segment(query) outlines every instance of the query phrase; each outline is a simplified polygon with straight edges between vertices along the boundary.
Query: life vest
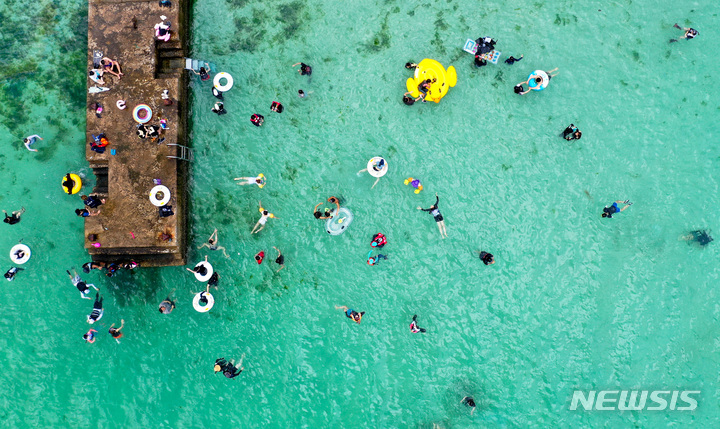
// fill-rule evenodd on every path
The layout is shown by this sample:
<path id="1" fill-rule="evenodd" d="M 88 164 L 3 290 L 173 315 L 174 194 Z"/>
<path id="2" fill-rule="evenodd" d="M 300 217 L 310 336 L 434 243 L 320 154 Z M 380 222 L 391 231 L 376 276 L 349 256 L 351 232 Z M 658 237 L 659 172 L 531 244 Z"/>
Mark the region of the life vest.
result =
<path id="1" fill-rule="evenodd" d="M 378 233 L 373 236 L 373 240 L 371 243 L 371 247 L 380 247 L 384 246 L 387 242 L 386 237 L 383 233 Z"/>
<path id="2" fill-rule="evenodd" d="M 263 260 L 265 255 L 264 251 L 260 251 L 259 253 L 255 255 L 255 259 L 259 265 L 260 264 L 264 261 Z"/>

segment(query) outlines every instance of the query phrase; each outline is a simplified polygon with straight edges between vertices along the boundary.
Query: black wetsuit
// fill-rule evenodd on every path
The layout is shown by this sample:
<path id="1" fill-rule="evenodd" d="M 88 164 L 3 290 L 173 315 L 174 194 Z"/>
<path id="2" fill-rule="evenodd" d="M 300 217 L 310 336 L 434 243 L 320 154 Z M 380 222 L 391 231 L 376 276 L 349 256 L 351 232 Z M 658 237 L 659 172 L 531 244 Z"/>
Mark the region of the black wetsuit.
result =
<path id="1" fill-rule="evenodd" d="M 275 263 L 282 265 L 284 264 L 284 255 L 281 254 L 276 258 Z"/>
<path id="2" fill-rule="evenodd" d="M 519 61 L 523 58 L 515 58 L 512 56 L 511 56 L 504 61 L 504 62 L 510 65 L 515 64 L 513 63 Z"/>
<path id="3" fill-rule="evenodd" d="M 487 265 L 491 264 L 494 260 L 494 256 L 492 254 L 482 251 L 484 252 L 480 252 L 480 258 L 485 265 Z"/>
<path id="4" fill-rule="evenodd" d="M 301 75 L 306 75 L 310 76 L 312 73 L 312 67 L 306 64 L 302 63 L 300 65 L 300 69 Z"/>
<path id="5" fill-rule="evenodd" d="M 9 281 L 13 281 L 17 272 L 25 269 L 16 267 L 11 267 L 4 275 L 5 278 Z"/>
<path id="6" fill-rule="evenodd" d="M 211 286 L 217 286 L 219 282 L 219 274 L 216 272 L 215 271 L 208 281 L 208 285 Z"/>
<path id="7" fill-rule="evenodd" d="M 422 211 L 429 212 L 433 215 L 436 222 L 440 222 L 444 220 L 444 219 L 438 208 L 439 198 L 440 197 L 436 196 L 436 202 L 434 205 L 427 209 L 422 209 Z"/>
<path id="8" fill-rule="evenodd" d="M 5 217 L 4 222 L 9 224 L 12 225 L 17 224 L 19 221 L 20 223 L 20 217 L 17 217 L 14 213 L 12 216 L 8 216 L 5 212 Z"/>

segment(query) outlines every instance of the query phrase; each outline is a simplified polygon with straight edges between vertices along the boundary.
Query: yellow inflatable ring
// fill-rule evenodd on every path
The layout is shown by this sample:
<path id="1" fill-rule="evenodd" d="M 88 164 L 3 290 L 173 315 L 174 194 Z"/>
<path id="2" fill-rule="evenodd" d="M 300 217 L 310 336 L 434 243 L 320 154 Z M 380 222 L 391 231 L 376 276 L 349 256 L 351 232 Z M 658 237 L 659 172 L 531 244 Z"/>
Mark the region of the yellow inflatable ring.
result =
<path id="1" fill-rule="evenodd" d="M 81 189 L 82 187 L 82 183 L 81 179 L 78 175 L 74 174 L 70 174 L 70 178 L 73 183 L 73 188 L 72 186 L 71 192 L 68 192 L 67 188 L 63 186 L 62 185 L 65 181 L 65 175 L 61 180 L 61 185 L 66 194 L 67 193 L 70 194 L 74 194 L 78 193 Z"/>
<path id="2" fill-rule="evenodd" d="M 450 66 L 446 69 L 438 61 L 431 59 L 423 59 L 416 68 L 414 77 L 407 80 L 406 85 L 407 89 L 411 96 L 416 98 L 420 96 L 419 85 L 427 79 L 434 80 L 431 85 L 425 96 L 425 100 L 437 103 L 446 95 L 450 87 L 454 87 L 457 82 L 457 75 L 454 67 Z"/>
<path id="3" fill-rule="evenodd" d="M 266 182 L 266 181 L 265 177 L 263 173 L 260 173 L 257 178 L 261 179 L 261 183 L 259 184 L 258 185 L 259 188 L 263 188 L 265 186 Z"/>

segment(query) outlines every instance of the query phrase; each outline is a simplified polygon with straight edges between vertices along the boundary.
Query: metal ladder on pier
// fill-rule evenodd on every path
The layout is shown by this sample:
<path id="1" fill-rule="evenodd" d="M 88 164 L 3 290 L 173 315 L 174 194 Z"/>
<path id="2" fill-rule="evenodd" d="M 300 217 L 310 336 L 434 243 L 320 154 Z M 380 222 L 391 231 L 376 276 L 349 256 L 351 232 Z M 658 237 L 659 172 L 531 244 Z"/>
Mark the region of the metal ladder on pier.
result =
<path id="1" fill-rule="evenodd" d="M 194 155 L 192 149 L 188 147 L 182 145 L 176 144 L 167 144 L 168 147 L 177 146 L 179 156 L 168 155 L 167 158 L 172 159 L 177 159 L 190 162 L 194 160 Z"/>

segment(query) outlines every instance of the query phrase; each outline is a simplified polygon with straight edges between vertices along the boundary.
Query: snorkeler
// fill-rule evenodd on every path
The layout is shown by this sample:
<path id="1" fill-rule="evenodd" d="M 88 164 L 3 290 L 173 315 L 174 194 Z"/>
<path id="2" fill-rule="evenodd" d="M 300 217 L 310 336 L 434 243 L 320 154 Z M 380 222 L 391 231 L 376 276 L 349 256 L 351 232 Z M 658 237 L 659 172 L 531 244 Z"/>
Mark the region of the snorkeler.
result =
<path id="1" fill-rule="evenodd" d="M 323 204 L 322 202 L 317 204 L 314 208 L 314 212 L 313 214 L 316 219 L 329 219 L 331 216 L 331 210 L 327 208 L 324 208 L 324 214 L 318 210 L 318 207 Z"/>
<path id="2" fill-rule="evenodd" d="M 386 255 L 379 254 L 376 256 L 372 256 L 372 249 L 368 254 L 367 264 L 373 266 L 378 264 L 381 259 L 387 260 L 388 259 Z"/>
<path id="3" fill-rule="evenodd" d="M 605 207 L 601 216 L 604 218 L 612 218 L 612 215 L 623 211 L 633 204 L 633 203 L 628 200 L 623 201 L 620 200 L 616 201 L 610 206 Z M 625 207 L 619 208 L 618 204 L 625 204 Z"/>
<path id="4" fill-rule="evenodd" d="M 513 65 L 514 63 L 519 61 L 523 59 L 524 55 L 522 55 L 518 58 L 513 58 L 515 57 L 511 56 L 504 61 L 506 63 L 510 65 Z"/>
<path id="5" fill-rule="evenodd" d="M 23 207 L 21 207 L 21 210 L 15 211 L 13 211 L 11 216 L 8 216 L 7 212 L 4 210 L 1 211 L 5 214 L 4 222 L 9 224 L 12 225 L 19 223 L 21 219 L 21 215 L 27 210 Z"/>
<path id="6" fill-rule="evenodd" d="M 66 271 L 70 278 L 72 283 L 80 292 L 83 299 L 92 299 L 86 295 L 89 291 L 89 286 L 92 286 L 96 291 L 100 290 L 92 284 L 86 284 L 80 277 L 74 269 L 72 275 L 68 269 Z"/>
<path id="7" fill-rule="evenodd" d="M 274 101 L 273 101 L 271 105 L 271 109 L 270 110 L 277 113 L 282 113 L 284 109 L 284 107 L 281 103 Z"/>
<path id="8" fill-rule="evenodd" d="M 270 213 L 262 207 L 261 201 L 259 201 L 259 210 L 261 214 L 261 217 L 253 228 L 250 234 L 258 233 L 264 228 L 268 218 L 276 218 L 274 214 Z"/>
<path id="9" fill-rule="evenodd" d="M 410 325 L 410 329 L 412 333 L 425 333 L 426 329 L 418 327 L 416 319 L 417 319 L 417 315 L 413 315 L 412 321 Z"/>
<path id="10" fill-rule="evenodd" d="M 476 251 L 479 253 L 479 257 L 485 265 L 490 265 L 495 263 L 495 261 L 494 256 L 490 253 L 483 251 Z"/>
<path id="11" fill-rule="evenodd" d="M 12 281 L 15 279 L 15 275 L 20 271 L 24 270 L 24 268 L 15 267 L 11 267 L 4 275 L 4 276 L 8 281 Z"/>
<path id="12" fill-rule="evenodd" d="M 694 230 L 696 231 L 691 231 L 689 235 L 681 237 L 684 240 L 691 242 L 696 242 L 703 247 L 707 245 L 714 240 L 709 234 L 709 232 L 705 230 Z"/>
<path id="13" fill-rule="evenodd" d="M 562 136 L 566 141 L 577 140 L 581 139 L 582 133 L 574 124 L 571 124 L 563 131 Z"/>
<path id="14" fill-rule="evenodd" d="M 120 343 L 119 339 L 124 335 L 121 331 L 124 326 L 124 319 L 121 319 L 121 326 L 118 328 L 114 328 L 115 323 L 111 324 L 111 325 L 108 332 L 114 338 L 118 344 Z"/>
<path id="15" fill-rule="evenodd" d="M 87 316 L 87 322 L 91 324 L 95 323 L 102 318 L 104 312 L 102 306 L 103 298 L 97 293 L 94 301 L 92 313 Z"/>
<path id="16" fill-rule="evenodd" d="M 265 186 L 266 180 L 265 176 L 262 174 L 256 177 L 240 177 L 232 179 L 238 181 L 245 181 L 243 182 L 238 182 L 237 185 L 256 185 L 261 188 Z"/>
<path id="17" fill-rule="evenodd" d="M 208 247 L 211 251 L 217 250 L 221 250 L 226 258 L 230 258 L 226 252 L 226 248 L 222 247 L 223 246 L 218 246 L 218 231 L 216 228 L 208 239 L 207 243 L 203 243 L 203 244 L 197 248 L 200 249 L 204 247 Z"/>
<path id="18" fill-rule="evenodd" d="M 23 141 L 25 146 L 29 151 L 33 151 L 37 152 L 37 149 L 32 149 L 30 146 L 35 143 L 37 139 L 43 140 L 43 138 L 38 135 L 33 135 L 26 137 Z"/>
<path id="19" fill-rule="evenodd" d="M 352 309 L 347 307 L 348 306 L 335 306 L 336 309 L 342 309 L 345 313 L 346 317 L 351 319 L 357 323 L 360 324 L 362 318 L 365 313 L 364 311 L 359 313 Z"/>
<path id="20" fill-rule="evenodd" d="M 252 113 L 250 120 L 252 124 L 258 127 L 262 126 L 264 122 L 264 116 L 260 115 L 261 114 L 254 113 L 253 115 Z"/>
<path id="21" fill-rule="evenodd" d="M 312 73 L 312 67 L 304 63 L 300 62 L 298 63 L 293 64 L 293 68 L 296 66 L 300 65 L 300 67 L 298 71 L 301 75 L 305 75 L 310 76 Z"/>
<path id="22" fill-rule="evenodd" d="M 174 289 L 172 290 L 164 300 L 160 303 L 159 308 L 159 312 L 163 314 L 170 314 L 175 308 L 175 303 L 171 298 L 172 295 L 174 291 Z"/>
<path id="23" fill-rule="evenodd" d="M 222 358 L 217 359 L 214 366 L 214 370 L 215 374 L 222 371 L 223 375 L 227 378 L 233 379 L 240 374 L 244 369 L 242 365 L 245 355 L 244 353 L 241 357 L 239 364 L 235 365 L 234 360 L 229 361 L 229 362 Z M 237 366 L 241 367 L 238 370 Z"/>
<path id="24" fill-rule="evenodd" d="M 95 341 L 95 333 L 97 333 L 97 331 L 93 329 L 89 329 L 89 331 L 83 335 L 83 339 L 88 343 L 94 343 Z"/>
<path id="25" fill-rule="evenodd" d="M 211 110 L 211 111 L 215 113 L 219 116 L 227 113 L 227 112 L 224 107 L 224 104 L 220 102 L 216 102 Z"/>
<path id="26" fill-rule="evenodd" d="M 280 265 L 280 267 L 276 272 L 276 273 L 280 271 L 285 267 L 284 264 L 284 256 L 281 252 L 277 247 L 273 246 L 273 247 L 278 253 L 278 255 L 274 262 L 279 265 Z"/>
<path id="27" fill-rule="evenodd" d="M 447 237 L 446 226 L 445 228 L 444 219 L 438 208 L 439 198 L 436 192 L 436 202 L 432 206 L 427 209 L 422 209 L 419 205 L 416 209 L 428 212 L 433 215 L 443 239 Z"/>
<path id="28" fill-rule="evenodd" d="M 466 405 L 471 408 L 471 416 L 472 416 L 476 408 L 475 400 L 471 397 L 467 396 L 460 401 L 460 403 Z"/>
<path id="29" fill-rule="evenodd" d="M 692 28 L 684 28 L 680 27 L 676 22 L 673 27 L 685 31 L 684 35 L 679 38 L 689 40 L 694 38 L 699 35 L 698 31 Z M 677 42 L 679 40 L 675 39 L 671 39 L 670 38 L 669 43 Z"/>

